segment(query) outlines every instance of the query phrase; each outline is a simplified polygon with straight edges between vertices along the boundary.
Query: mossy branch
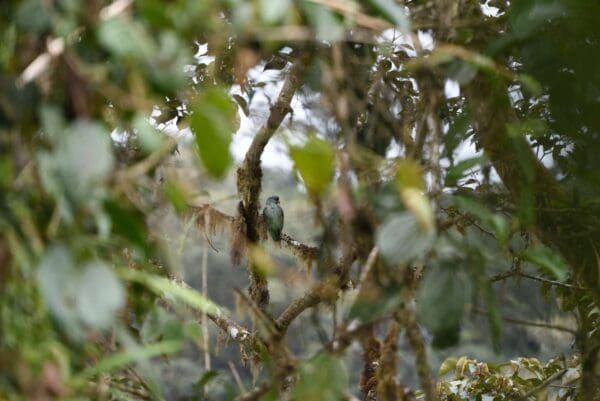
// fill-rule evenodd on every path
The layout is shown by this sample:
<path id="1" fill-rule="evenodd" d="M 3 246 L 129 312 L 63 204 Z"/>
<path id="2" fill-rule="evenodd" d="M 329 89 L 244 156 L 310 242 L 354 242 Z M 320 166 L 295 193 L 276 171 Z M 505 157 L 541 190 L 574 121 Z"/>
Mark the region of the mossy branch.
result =
<path id="1" fill-rule="evenodd" d="M 265 147 L 291 109 L 291 101 L 297 89 L 301 87 L 303 80 L 303 75 L 308 58 L 302 52 L 299 57 L 291 67 L 278 98 L 272 107 L 267 121 L 254 138 L 249 149 L 246 154 L 242 165 L 237 172 L 237 181 L 238 193 L 242 201 L 239 208 L 246 227 L 246 238 L 248 243 L 257 243 L 260 239 L 258 227 L 259 219 L 259 199 L 261 191 L 262 178 L 261 157 Z M 266 278 L 249 262 L 248 269 L 250 280 L 249 292 L 252 299 L 261 309 L 265 309 L 269 302 L 269 295 Z"/>

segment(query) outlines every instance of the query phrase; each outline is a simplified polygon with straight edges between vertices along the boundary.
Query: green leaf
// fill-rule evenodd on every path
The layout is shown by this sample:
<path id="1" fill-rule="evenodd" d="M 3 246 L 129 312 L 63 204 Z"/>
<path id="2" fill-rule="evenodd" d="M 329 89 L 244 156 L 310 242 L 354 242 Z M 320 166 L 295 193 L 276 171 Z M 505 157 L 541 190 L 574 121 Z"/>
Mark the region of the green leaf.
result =
<path id="1" fill-rule="evenodd" d="M 449 357 L 445 360 L 444 360 L 440 367 L 438 371 L 438 376 L 443 376 L 448 373 L 455 370 L 457 365 L 458 359 L 457 357 Z"/>
<path id="2" fill-rule="evenodd" d="M 293 399 L 298 401 L 303 400 L 335 401 L 341 400 L 348 386 L 348 375 L 342 361 L 337 357 L 328 353 L 320 353 L 310 360 L 302 364 L 299 369 L 299 379 L 293 391 Z"/>
<path id="3" fill-rule="evenodd" d="M 199 311 L 219 316 L 223 315 L 223 309 L 205 297 L 197 291 L 191 288 L 175 282 L 164 277 L 151 274 L 139 270 L 127 269 L 121 269 L 119 272 L 120 276 L 125 280 L 139 283 L 145 286 L 158 295 L 174 301 L 181 302 Z"/>
<path id="4" fill-rule="evenodd" d="M 175 340 L 182 340 L 186 336 L 184 324 L 174 316 L 168 313 L 165 309 L 160 306 L 157 306 L 147 314 L 142 325 L 140 336 L 144 343 L 151 343 L 156 341 Z M 193 324 L 197 322 L 189 322 Z"/>
<path id="5" fill-rule="evenodd" d="M 423 256 L 426 252 L 430 250 L 435 240 L 435 233 L 433 232 L 424 230 L 413 213 L 407 212 L 391 215 L 376 234 L 376 243 L 382 256 L 388 264 L 399 265 L 405 263 L 417 257 Z"/>
<path id="6" fill-rule="evenodd" d="M 464 177 L 464 173 L 470 170 L 474 167 L 478 165 L 486 159 L 482 156 L 478 156 L 476 157 L 470 158 L 463 160 L 449 168 L 445 180 L 445 186 L 455 186 L 459 180 Z"/>
<path id="7" fill-rule="evenodd" d="M 417 220 L 422 231 L 427 234 L 434 234 L 436 230 L 435 223 L 435 217 L 429 200 L 427 196 L 423 194 L 423 192 L 415 188 L 407 188 L 400 191 L 401 198 L 406 208 L 411 211 Z"/>
<path id="8" fill-rule="evenodd" d="M 43 134 L 49 138 L 52 142 L 56 143 L 60 135 L 64 132 L 66 128 L 66 124 L 61 110 L 54 105 L 50 104 L 48 105 L 42 105 L 39 110 L 39 113 L 42 126 Z"/>
<path id="9" fill-rule="evenodd" d="M 479 284 L 488 312 L 488 319 L 490 327 L 490 334 L 493 347 L 496 352 L 500 351 L 502 335 L 502 321 L 498 307 L 494 290 L 491 283 L 487 280 L 485 280 Z"/>
<path id="10" fill-rule="evenodd" d="M 133 347 L 124 351 L 115 353 L 101 360 L 93 366 L 83 371 L 71 379 L 71 386 L 78 387 L 83 385 L 90 379 L 101 374 L 111 372 L 122 368 L 130 364 L 159 356 L 177 353 L 181 348 L 181 341 L 166 341 L 141 347 Z"/>
<path id="11" fill-rule="evenodd" d="M 330 143 L 312 134 L 306 143 L 302 147 L 294 146 L 290 148 L 290 155 L 294 162 L 296 169 L 302 178 L 307 189 L 310 194 L 317 195 L 321 194 L 326 188 L 330 182 L 333 176 L 335 167 L 334 165 L 335 151 Z"/>
<path id="12" fill-rule="evenodd" d="M 269 0 L 258 0 L 261 18 L 265 23 L 269 24 L 273 24 L 278 22 L 286 16 L 290 7 L 292 6 L 291 0 L 279 0 L 275 1 Z"/>
<path id="13" fill-rule="evenodd" d="M 565 281 L 568 271 L 568 265 L 561 255 L 545 245 L 539 245 L 525 251 L 522 256 L 527 261 L 536 265 L 560 281 Z"/>
<path id="14" fill-rule="evenodd" d="M 335 42 L 343 38 L 344 31 L 344 27 L 336 15 L 336 14 L 326 7 L 320 4 L 316 4 L 311 2 L 301 2 L 302 6 L 310 23 L 315 30 L 317 39 L 321 41 Z"/>
<path id="15" fill-rule="evenodd" d="M 204 393 L 206 386 L 220 375 L 220 372 L 216 370 L 208 370 L 203 373 L 199 380 L 195 383 L 194 387 L 198 393 Z"/>
<path id="16" fill-rule="evenodd" d="M 100 261 L 93 261 L 84 266 L 80 275 L 77 296 L 77 309 L 83 322 L 91 327 L 99 329 L 106 329 L 112 324 L 119 310 L 124 306 L 125 300 L 125 293 L 122 285 L 113 272 L 106 264 Z"/>
<path id="17" fill-rule="evenodd" d="M 104 209 L 111 219 L 113 229 L 115 233 L 130 241 L 133 244 L 138 246 L 142 251 L 146 252 L 150 251 L 146 239 L 146 232 L 145 225 L 142 220 L 142 216 L 138 215 L 132 210 L 126 209 L 120 205 L 117 201 L 111 200 L 106 200 L 104 203 Z"/>
<path id="18" fill-rule="evenodd" d="M 406 158 L 399 161 L 396 165 L 396 175 L 395 179 L 398 190 L 400 192 L 405 189 L 410 188 L 415 188 L 422 191 L 424 190 L 423 174 L 423 170 L 419 163 L 414 160 L 409 158 Z"/>
<path id="19" fill-rule="evenodd" d="M 235 131 L 234 120 L 237 108 L 230 99 L 225 90 L 218 88 L 210 88 L 203 92 L 192 105 L 191 128 L 194 134 L 200 159 L 210 174 L 218 178 L 223 178 L 232 162 L 232 158 L 229 151 L 232 135 Z"/>
<path id="20" fill-rule="evenodd" d="M 171 203 L 177 212 L 181 213 L 187 209 L 189 205 L 189 195 L 184 187 L 178 182 L 171 179 L 165 181 L 163 187 L 164 194 Z"/>
<path id="21" fill-rule="evenodd" d="M 112 271 L 103 261 L 92 261 L 81 267 L 77 267 L 69 250 L 63 246 L 57 245 L 49 248 L 45 253 L 40 262 L 37 278 L 42 295 L 49 307 L 51 312 L 63 326 L 66 333 L 76 340 L 81 339 L 84 326 L 99 329 L 106 329 L 112 324 L 119 310 L 123 307 L 125 299 L 123 287 Z"/>
<path id="22" fill-rule="evenodd" d="M 400 28 L 401 32 L 407 33 L 411 30 L 410 26 L 410 22 L 405 12 L 403 7 L 394 0 L 369 0 L 369 3 L 388 19 L 390 21 Z"/>
<path id="23" fill-rule="evenodd" d="M 105 48 L 118 57 L 125 58 L 130 58 L 141 61 L 149 59 L 158 51 L 158 49 L 146 27 L 139 22 L 120 16 L 106 20 L 101 22 L 97 29 L 98 40 Z"/>
<path id="24" fill-rule="evenodd" d="M 83 330 L 80 323 L 77 305 L 78 286 L 79 282 L 78 277 L 79 272 L 77 270 L 70 251 L 65 247 L 60 245 L 54 245 L 47 249 L 40 261 L 37 274 L 37 281 L 43 298 L 48 306 L 51 313 L 63 327 L 64 331 L 72 338 L 78 340 L 82 339 L 83 335 Z"/>
<path id="25" fill-rule="evenodd" d="M 453 201 L 457 207 L 466 211 L 481 220 L 482 223 L 489 226 L 493 229 L 499 243 L 504 245 L 509 241 L 510 231 L 509 223 L 507 222 L 505 217 L 500 214 L 491 212 L 487 208 L 477 201 L 463 196 L 454 196 Z"/>
<path id="26" fill-rule="evenodd" d="M 41 33 L 51 28 L 53 20 L 56 16 L 52 6 L 49 4 L 41 0 L 27 0 L 20 2 L 16 15 L 16 22 L 18 28 L 25 31 L 29 31 L 37 33 Z M 11 4 L 11 8 L 16 6 Z M 8 12 L 10 13 L 10 8 L 8 8 Z"/>
<path id="27" fill-rule="evenodd" d="M 396 310 L 403 300 L 402 286 L 394 282 L 379 285 L 375 287 L 364 288 L 357 296 L 348 314 L 348 320 L 358 319 L 363 323 L 373 322 L 385 316 L 389 316 L 392 311 Z"/>
<path id="28" fill-rule="evenodd" d="M 460 324 L 464 310 L 464 305 L 468 299 L 470 291 L 470 283 L 466 274 L 461 270 L 449 264 L 434 266 L 427 271 L 419 289 L 418 302 L 418 310 L 419 320 L 430 330 L 434 337 L 433 342 L 434 347 L 443 348 L 457 344 L 460 337 Z"/>
<path id="29" fill-rule="evenodd" d="M 100 124 L 84 120 L 78 120 L 59 136 L 55 138 L 53 152 L 42 152 L 38 155 L 39 163 L 39 172 L 45 189 L 61 201 L 67 199 L 70 203 L 91 204 L 101 195 L 101 188 L 98 184 L 107 178 L 111 171 L 113 164 L 112 146 L 109 132 Z"/>
<path id="30" fill-rule="evenodd" d="M 132 124 L 137 134 L 138 140 L 143 150 L 148 153 L 151 153 L 158 150 L 161 146 L 163 142 L 164 138 L 150 123 L 147 118 L 143 117 L 141 114 L 137 114 L 133 119 Z"/>

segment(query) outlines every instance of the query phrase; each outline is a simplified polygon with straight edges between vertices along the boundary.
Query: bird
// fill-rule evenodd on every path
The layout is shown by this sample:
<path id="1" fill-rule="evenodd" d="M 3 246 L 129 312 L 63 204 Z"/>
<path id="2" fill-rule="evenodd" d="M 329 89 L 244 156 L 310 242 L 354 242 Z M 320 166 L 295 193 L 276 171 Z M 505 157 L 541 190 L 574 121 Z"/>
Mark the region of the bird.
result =
<path id="1" fill-rule="evenodd" d="M 267 229 L 271 237 L 275 241 L 280 241 L 282 229 L 284 224 L 284 214 L 282 209 L 280 206 L 280 201 L 279 196 L 270 196 L 266 201 L 266 205 L 263 210 L 263 216 L 267 226 Z"/>

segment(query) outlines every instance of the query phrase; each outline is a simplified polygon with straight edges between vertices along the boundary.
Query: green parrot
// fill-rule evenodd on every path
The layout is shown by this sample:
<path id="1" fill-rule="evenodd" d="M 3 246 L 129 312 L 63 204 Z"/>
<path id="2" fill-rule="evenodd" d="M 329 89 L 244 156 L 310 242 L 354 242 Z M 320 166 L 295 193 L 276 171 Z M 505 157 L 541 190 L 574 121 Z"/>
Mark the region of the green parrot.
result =
<path id="1" fill-rule="evenodd" d="M 280 201 L 278 196 L 270 196 L 266 201 L 266 205 L 263 210 L 263 214 L 265 222 L 267 226 L 267 230 L 274 241 L 279 241 L 281 238 L 281 234 L 284 223 L 284 214 L 282 209 L 280 206 Z"/>

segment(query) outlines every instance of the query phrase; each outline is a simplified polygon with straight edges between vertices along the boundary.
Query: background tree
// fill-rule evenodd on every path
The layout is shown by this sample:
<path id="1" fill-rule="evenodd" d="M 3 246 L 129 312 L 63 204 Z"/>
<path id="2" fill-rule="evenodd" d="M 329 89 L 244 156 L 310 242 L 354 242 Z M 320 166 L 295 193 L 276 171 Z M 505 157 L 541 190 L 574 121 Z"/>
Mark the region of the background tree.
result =
<path id="1" fill-rule="evenodd" d="M 5 1 L 0 12 L 0 319 L 0 394 L 7 399 L 95 398 L 104 399 L 326 399 L 468 399 L 485 395 L 501 399 L 549 398 L 595 400 L 600 398 L 599 274 L 600 202 L 598 98 L 600 85 L 598 5 L 588 1 L 411 1 L 371 0 L 363 2 L 326 0 L 278 1 L 26 1 Z M 500 352 L 504 321 L 574 334 L 576 353 L 545 362 L 523 357 L 507 365 L 482 364 L 465 356 L 444 360 L 438 381 L 432 372 L 430 350 L 456 346 L 475 312 L 487 316 L 490 344 Z M 260 202 L 274 177 L 263 172 L 261 160 L 269 143 L 284 145 L 303 193 L 293 198 L 310 214 L 300 229 L 287 223 L 278 245 L 268 240 Z M 543 293 L 559 302 L 562 324 L 526 320 L 506 315 L 516 308 L 505 303 L 496 283 L 519 284 L 520 280 L 539 284 Z M 209 249 L 229 248 L 231 264 L 246 266 L 248 291 L 222 285 L 211 301 L 209 279 Z M 239 360 L 250 367 L 251 377 L 230 363 L 231 381 L 211 368 L 217 344 L 209 340 L 209 319 L 224 339 L 240 344 Z M 184 247 L 190 242 L 200 245 L 202 279 L 199 292 L 186 283 Z M 163 361 L 177 379 L 178 369 L 195 371 L 197 378 L 184 396 L 171 394 L 161 379 Z M 250 144 L 238 164 L 230 153 L 234 133 L 251 132 Z M 410 388 L 401 374 L 405 342 L 414 358 L 415 388 Z M 204 355 L 202 367 L 170 364 L 182 352 Z M 201 191 L 233 187 L 231 172 L 235 174 L 235 194 L 228 204 Z M 284 274 L 288 279 L 285 296 L 274 296 Z M 307 337 L 301 319 L 308 317 L 315 334 Z M 237 313 L 232 306 L 224 292 L 237 296 Z M 190 160 L 199 161 L 193 168 L 181 166 Z M 242 280 L 242 268 L 231 279 Z M 359 361 L 351 356 L 360 347 Z"/>

